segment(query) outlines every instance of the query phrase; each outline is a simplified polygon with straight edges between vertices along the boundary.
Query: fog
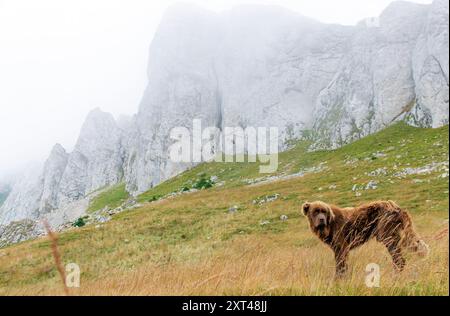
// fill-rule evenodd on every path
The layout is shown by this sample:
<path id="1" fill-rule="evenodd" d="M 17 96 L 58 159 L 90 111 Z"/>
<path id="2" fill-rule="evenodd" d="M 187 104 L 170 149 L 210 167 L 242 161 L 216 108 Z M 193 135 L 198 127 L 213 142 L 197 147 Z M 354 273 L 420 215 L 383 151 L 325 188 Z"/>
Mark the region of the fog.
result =
<path id="1" fill-rule="evenodd" d="M 98 107 L 115 115 L 136 113 L 146 82 L 146 70 L 149 45 L 166 8 L 178 1 L 118 0 L 82 0 L 72 1 L 50 0 L 0 0 L 0 135 L 0 181 L 3 176 L 15 172 L 31 162 L 44 161 L 53 145 L 59 142 L 70 152 L 73 147 L 85 117 L 91 109 Z M 377 16 L 391 1 L 387 0 L 281 0 L 277 1 L 263 0 L 195 0 L 190 2 L 218 12 L 240 4 L 273 4 L 283 6 L 304 15 L 323 22 L 353 25 L 364 17 Z M 415 0 L 414 2 L 428 3 L 432 0 Z"/>

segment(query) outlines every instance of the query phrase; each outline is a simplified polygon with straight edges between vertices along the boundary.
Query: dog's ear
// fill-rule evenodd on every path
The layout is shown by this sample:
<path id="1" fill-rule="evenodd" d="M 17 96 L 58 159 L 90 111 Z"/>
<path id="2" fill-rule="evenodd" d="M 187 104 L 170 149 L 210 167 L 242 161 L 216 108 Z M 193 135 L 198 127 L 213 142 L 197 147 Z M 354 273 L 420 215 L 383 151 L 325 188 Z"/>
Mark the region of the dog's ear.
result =
<path id="1" fill-rule="evenodd" d="M 305 217 L 306 216 L 307 216 L 308 213 L 310 209 L 310 205 L 311 206 L 309 202 L 305 202 L 302 206 L 302 211 Z"/>

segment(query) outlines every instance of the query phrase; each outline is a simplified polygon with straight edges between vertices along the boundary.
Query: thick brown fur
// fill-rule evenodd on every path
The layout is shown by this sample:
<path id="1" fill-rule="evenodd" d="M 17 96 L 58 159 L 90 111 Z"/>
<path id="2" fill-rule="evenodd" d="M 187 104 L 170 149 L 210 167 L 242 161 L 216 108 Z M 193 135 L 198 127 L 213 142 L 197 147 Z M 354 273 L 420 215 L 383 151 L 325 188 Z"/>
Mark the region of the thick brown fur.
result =
<path id="1" fill-rule="evenodd" d="M 409 250 L 425 256 L 428 252 L 428 247 L 419 237 L 415 231 L 410 215 L 393 201 L 378 201 L 351 208 L 341 208 L 320 201 L 312 202 L 306 202 L 302 207 L 302 212 L 308 218 L 311 229 L 314 234 L 334 251 L 336 263 L 336 276 L 339 277 L 345 274 L 347 270 L 347 260 L 350 250 L 362 245 L 373 238 L 385 245 L 391 256 L 395 267 L 400 271 L 404 269 L 406 263 L 403 252 Z"/>

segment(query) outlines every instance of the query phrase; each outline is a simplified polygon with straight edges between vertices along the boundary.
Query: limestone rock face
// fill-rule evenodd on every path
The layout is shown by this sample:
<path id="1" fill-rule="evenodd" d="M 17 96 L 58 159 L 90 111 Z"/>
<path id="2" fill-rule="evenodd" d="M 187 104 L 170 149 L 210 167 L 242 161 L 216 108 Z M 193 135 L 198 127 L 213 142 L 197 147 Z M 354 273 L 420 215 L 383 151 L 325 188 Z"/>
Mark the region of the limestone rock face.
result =
<path id="1" fill-rule="evenodd" d="M 214 127 L 221 131 L 226 127 L 279 127 L 280 150 L 287 149 L 290 140 L 300 137 L 306 131 L 315 137 L 315 148 L 335 148 L 379 130 L 398 120 L 405 120 L 411 124 L 424 127 L 437 127 L 448 123 L 449 94 L 448 3 L 444 0 L 436 0 L 429 6 L 400 1 L 394 2 L 377 18 L 365 20 L 354 26 L 344 26 L 324 24 L 279 8 L 262 6 L 245 6 L 221 13 L 213 13 L 199 8 L 183 5 L 174 6 L 168 11 L 156 33 L 149 52 L 148 83 L 137 113 L 132 117 L 122 117 L 116 122 L 112 116 L 97 109 L 88 115 L 74 150 L 67 154 L 61 146 L 56 145 L 44 167 L 32 170 L 16 183 L 0 210 L 0 225 L 23 219 L 38 219 L 45 216 L 53 223 L 59 224 L 80 215 L 87 207 L 90 194 L 104 187 L 124 181 L 128 192 L 138 194 L 183 171 L 197 163 L 175 163 L 169 157 L 169 148 L 173 142 L 169 134 L 174 127 L 185 127 L 192 132 L 193 119 L 200 119 L 203 127 Z"/>
<path id="2" fill-rule="evenodd" d="M 289 140 L 301 136 L 304 130 L 312 129 L 316 138 L 315 148 L 335 148 L 379 130 L 396 121 L 404 119 L 412 124 L 436 127 L 448 122 L 448 6 L 445 1 L 437 1 L 428 6 L 399 1 L 393 3 L 373 22 L 364 21 L 353 27 L 323 24 L 278 8 L 245 6 L 217 15 L 197 8 L 177 6 L 167 13 L 150 49 L 149 84 L 142 101 L 130 143 L 125 173 L 128 191 L 142 192 L 188 167 L 171 163 L 167 156 L 170 129 L 175 126 L 191 126 L 193 118 L 202 119 L 203 125 L 219 127 L 278 127 L 280 136 L 280 150 L 285 149 Z"/>
<path id="3" fill-rule="evenodd" d="M 16 180 L 8 197 L 0 209 L 0 225 L 5 225 L 11 222 L 30 218 L 36 218 L 39 214 L 40 199 L 42 194 L 43 184 L 41 174 L 42 170 L 42 166 L 34 166 L 34 165 L 26 168 L 21 176 Z"/>
<path id="4" fill-rule="evenodd" d="M 105 113 L 97 109 L 89 114 L 83 126 L 77 143 L 73 152 L 68 154 L 62 146 L 58 144 L 54 146 L 49 157 L 43 167 L 35 166 L 24 172 L 24 176 L 17 181 L 7 199 L 0 209 L 0 224 L 5 225 L 12 221 L 27 219 L 38 220 L 46 217 L 51 223 L 62 224 L 60 219 L 74 220 L 84 212 L 88 206 L 87 196 L 97 190 L 110 185 L 118 183 L 123 177 L 122 167 L 124 154 L 122 150 L 123 131 L 119 128 L 111 114 Z"/>
<path id="5" fill-rule="evenodd" d="M 435 0 L 429 10 L 421 33 L 417 41 L 413 56 L 413 73 L 415 84 L 416 102 L 409 118 L 410 123 L 417 126 L 436 127 L 448 124 L 449 98 L 449 21 L 448 17 L 449 11 L 449 5 L 448 1 L 442 0 Z"/>
<path id="6" fill-rule="evenodd" d="M 312 121 L 313 105 L 319 93 L 332 79 L 347 49 L 347 42 L 353 34 L 352 28 L 334 25 L 325 25 L 280 9 L 245 7 L 232 11 L 223 17 L 223 32 L 221 45 L 217 53 L 215 62 L 221 101 L 223 126 L 258 127 L 275 127 L 279 128 L 280 149 L 286 149 L 286 141 L 300 136 L 302 131 L 310 127 Z"/>
<path id="7" fill-rule="evenodd" d="M 61 180 L 67 165 L 68 160 L 69 156 L 61 145 L 57 143 L 54 147 L 44 167 L 42 178 L 42 194 L 40 200 L 40 205 L 39 210 L 41 214 L 46 213 L 52 210 L 57 209 L 58 205 L 58 191 Z"/>
<path id="8" fill-rule="evenodd" d="M 6 181 L 0 182 L 0 208 L 8 196 L 11 190 L 11 185 L 9 182 Z"/>
<path id="9" fill-rule="evenodd" d="M 88 194 L 100 188 L 114 184 L 120 181 L 123 175 L 122 167 L 123 161 L 122 140 L 123 132 L 118 126 L 112 115 L 96 109 L 89 114 L 83 126 L 78 140 L 73 151 L 68 158 L 67 165 L 62 176 L 58 192 L 58 202 L 61 205 L 83 198 Z"/>
<path id="10" fill-rule="evenodd" d="M 192 130 L 193 119 L 201 119 L 203 127 L 214 127 L 223 131 L 223 127 L 278 127 L 281 141 L 280 149 L 286 148 L 285 141 L 300 136 L 302 130 L 311 125 L 314 99 L 333 77 L 346 50 L 346 42 L 354 32 L 350 27 L 324 25 L 315 21 L 293 14 L 283 9 L 248 6 L 238 8 L 222 14 L 215 14 L 196 8 L 176 6 L 167 13 L 153 41 L 150 51 L 148 76 L 149 84 L 144 94 L 128 144 L 128 153 L 125 169 L 127 188 L 133 192 L 141 192 L 184 170 L 193 164 L 175 164 L 168 159 L 168 148 L 171 143 L 169 134 L 172 127 L 183 126 Z"/>
<path id="11" fill-rule="evenodd" d="M 342 68 L 338 71 L 328 87 L 321 91 L 316 103 L 314 127 L 321 141 L 316 146 L 336 148 L 344 144 L 379 130 L 397 120 L 404 119 L 413 124 L 425 127 L 437 127 L 448 123 L 448 4 L 444 6 L 444 1 L 437 1 L 430 6 L 419 5 L 405 2 L 393 2 L 381 15 L 376 25 L 359 24 L 355 36 L 351 39 L 349 52 L 342 61 Z"/>
<path id="12" fill-rule="evenodd" d="M 128 190 L 135 192 L 142 192 L 185 169 L 188 165 L 174 163 L 169 159 L 168 150 L 171 140 L 169 136 L 170 130 L 176 126 L 191 128 L 193 118 L 202 119 L 204 124 L 215 126 L 221 109 L 217 106 L 217 84 L 213 70 L 213 57 L 219 41 L 215 15 L 205 11 L 198 11 L 185 6 L 178 6 L 169 10 L 159 28 L 151 45 L 148 71 L 149 83 L 142 100 L 139 111 L 135 117 L 133 127 L 126 140 L 127 154 L 125 165 L 125 174 Z"/>

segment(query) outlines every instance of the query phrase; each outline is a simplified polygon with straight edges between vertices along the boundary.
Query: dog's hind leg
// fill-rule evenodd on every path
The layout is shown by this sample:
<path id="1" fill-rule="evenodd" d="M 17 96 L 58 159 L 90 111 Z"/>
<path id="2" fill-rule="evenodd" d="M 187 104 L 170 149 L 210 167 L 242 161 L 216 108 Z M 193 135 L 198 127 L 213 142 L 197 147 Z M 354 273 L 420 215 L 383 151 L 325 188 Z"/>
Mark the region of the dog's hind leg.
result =
<path id="1" fill-rule="evenodd" d="M 404 221 L 402 217 L 403 211 L 401 211 L 395 203 L 390 201 L 389 203 L 395 210 L 389 210 L 381 214 L 375 234 L 377 241 L 385 245 L 392 258 L 394 266 L 398 271 L 402 271 L 406 265 L 406 261 L 402 254 L 402 239 L 403 229 L 405 225 Z"/>

